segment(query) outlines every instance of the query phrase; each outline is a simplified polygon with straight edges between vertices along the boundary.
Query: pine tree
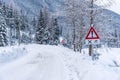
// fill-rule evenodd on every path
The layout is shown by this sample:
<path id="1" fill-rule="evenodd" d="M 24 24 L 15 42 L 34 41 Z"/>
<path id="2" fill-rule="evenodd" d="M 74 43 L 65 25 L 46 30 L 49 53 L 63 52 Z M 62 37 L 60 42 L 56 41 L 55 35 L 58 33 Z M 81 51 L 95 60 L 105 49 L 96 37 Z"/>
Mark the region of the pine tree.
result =
<path id="1" fill-rule="evenodd" d="M 6 46 L 7 44 L 7 34 L 6 27 L 7 27 L 5 19 L 2 14 L 2 8 L 0 8 L 0 46 Z"/>
<path id="2" fill-rule="evenodd" d="M 44 20 L 44 29 L 45 27 L 44 32 L 43 43 L 46 44 L 50 44 L 50 35 L 51 37 L 50 28 L 50 16 L 49 18 L 50 14 L 47 7 L 46 6 L 43 8 Z"/>
<path id="3" fill-rule="evenodd" d="M 50 32 L 47 26 L 44 31 L 44 35 L 42 43 L 45 44 L 49 44 L 50 42 Z"/>
<path id="4" fill-rule="evenodd" d="M 58 24 L 58 22 L 57 18 L 55 18 L 53 23 L 54 31 L 54 35 L 53 36 L 54 40 L 54 44 L 57 45 L 58 45 L 59 41 L 60 32 Z"/>
<path id="5" fill-rule="evenodd" d="M 9 10 L 7 14 L 8 21 L 7 25 L 8 24 L 10 30 L 9 33 L 10 33 L 9 36 L 10 40 L 9 38 L 9 44 L 11 45 L 15 45 L 16 37 L 16 26 L 15 28 L 16 25 L 14 19 L 15 21 L 14 15 L 14 11 L 12 6 L 7 10 Z"/>
<path id="6" fill-rule="evenodd" d="M 39 16 L 38 23 L 36 31 L 36 42 L 40 44 L 42 44 L 43 38 L 44 37 L 45 25 L 44 16 L 42 10 L 40 10 L 40 15 Z"/>
<path id="7" fill-rule="evenodd" d="M 7 15 L 7 8 L 4 2 L 2 7 L 3 11 L 3 16 L 6 17 Z"/>
<path id="8" fill-rule="evenodd" d="M 21 16 L 20 24 L 21 36 L 21 43 L 23 43 L 27 44 L 31 42 L 31 37 L 30 39 L 31 30 L 28 22 L 28 18 L 22 11 Z"/>

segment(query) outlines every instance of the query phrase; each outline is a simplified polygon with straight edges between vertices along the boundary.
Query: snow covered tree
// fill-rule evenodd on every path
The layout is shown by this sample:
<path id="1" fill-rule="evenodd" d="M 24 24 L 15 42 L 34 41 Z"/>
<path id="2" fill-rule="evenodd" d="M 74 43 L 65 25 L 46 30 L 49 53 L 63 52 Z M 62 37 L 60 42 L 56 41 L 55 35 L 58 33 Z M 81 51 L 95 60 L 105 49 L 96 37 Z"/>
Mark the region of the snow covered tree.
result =
<path id="1" fill-rule="evenodd" d="M 23 43 L 27 44 L 31 42 L 30 33 L 31 35 L 31 28 L 30 30 L 31 27 L 29 25 L 27 14 L 26 16 L 25 13 L 23 13 L 22 9 L 21 11 L 20 20 L 20 24 L 21 38 L 21 43 Z"/>
<path id="2" fill-rule="evenodd" d="M 0 46 L 6 46 L 8 44 L 7 41 L 7 34 L 6 27 L 7 27 L 5 19 L 2 14 L 2 8 L 0 6 Z"/>
<path id="3" fill-rule="evenodd" d="M 85 34 L 83 34 L 83 32 L 81 32 L 83 28 L 84 26 L 85 28 L 85 23 L 87 27 L 89 20 L 86 24 L 85 21 L 87 18 L 88 20 L 88 13 L 89 13 L 87 9 L 89 8 L 89 6 L 87 2 L 83 0 L 65 0 L 65 10 L 67 21 L 70 26 L 72 26 L 72 43 L 74 51 L 76 51 L 77 47 L 77 44 L 80 43 L 79 45 L 83 45 L 81 44 L 83 40 Z M 80 32 L 82 33 L 78 33 L 79 32 Z M 79 30 L 81 31 L 78 31 Z"/>
<path id="4" fill-rule="evenodd" d="M 21 42 L 20 27 L 21 21 L 19 10 L 18 12 L 16 9 L 15 14 L 14 20 L 16 27 L 15 28 L 16 34 L 16 38 L 18 42 L 19 45 Z"/>
<path id="5" fill-rule="evenodd" d="M 70 21 L 72 26 L 73 26 L 73 32 L 72 37 L 73 35 L 73 41 L 72 42 L 74 51 L 76 51 L 75 48 L 75 41 L 76 37 L 75 39 L 76 26 L 75 24 L 77 15 L 76 16 L 75 9 L 76 8 L 75 5 L 76 5 L 75 2 L 77 1 L 73 0 L 66 0 L 65 7 L 66 9 L 65 10 L 67 14 L 67 19 L 68 17 Z"/>
<path id="6" fill-rule="evenodd" d="M 16 25 L 14 19 L 15 21 L 14 14 L 14 10 L 12 6 L 10 6 L 8 10 L 7 17 L 8 20 L 7 25 L 8 25 L 10 30 L 9 31 L 9 38 L 10 36 L 9 41 L 10 46 L 11 45 L 15 45 L 16 35 L 16 30 L 15 32 Z"/>
<path id="7" fill-rule="evenodd" d="M 30 32 L 29 36 L 30 36 L 31 43 L 35 43 L 35 34 L 37 26 L 36 23 L 37 25 L 37 21 L 35 17 L 33 17 L 31 22 L 30 25 L 31 25 Z M 29 25 L 29 27 L 30 27 L 30 26 Z"/>
<path id="8" fill-rule="evenodd" d="M 5 2 L 4 2 L 2 7 L 3 11 L 3 16 L 6 17 L 7 15 L 7 8 Z"/>
<path id="9" fill-rule="evenodd" d="M 50 35 L 51 37 L 50 28 L 50 14 L 46 5 L 43 9 L 44 21 L 44 25 L 45 29 L 44 34 L 45 37 L 43 39 L 44 44 L 50 44 Z"/>
<path id="10" fill-rule="evenodd" d="M 38 20 L 38 24 L 36 30 L 36 39 L 37 43 L 42 44 L 49 44 L 50 42 L 50 28 L 49 23 L 50 25 L 49 20 L 49 15 L 48 17 L 49 14 L 46 8 L 42 8 L 44 9 L 40 10 L 40 14 Z"/>
<path id="11" fill-rule="evenodd" d="M 45 23 L 44 16 L 42 10 L 40 10 L 40 14 L 38 20 L 38 24 L 36 30 L 36 41 L 37 43 L 42 44 L 43 39 L 44 35 L 45 27 Z"/>
<path id="12" fill-rule="evenodd" d="M 59 43 L 60 32 L 58 22 L 57 18 L 55 18 L 53 24 L 54 32 L 53 36 L 54 40 L 54 44 L 56 45 L 60 44 Z"/>

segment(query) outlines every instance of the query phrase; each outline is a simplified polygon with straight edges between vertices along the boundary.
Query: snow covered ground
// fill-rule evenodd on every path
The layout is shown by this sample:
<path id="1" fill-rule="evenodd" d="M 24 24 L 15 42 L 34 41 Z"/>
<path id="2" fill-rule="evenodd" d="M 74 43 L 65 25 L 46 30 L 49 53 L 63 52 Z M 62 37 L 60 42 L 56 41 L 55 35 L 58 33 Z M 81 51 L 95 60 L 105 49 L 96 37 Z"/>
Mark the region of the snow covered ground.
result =
<path id="1" fill-rule="evenodd" d="M 113 49 L 102 47 L 102 48 L 97 50 L 97 51 L 100 55 L 99 60 L 92 61 L 91 57 L 88 56 L 88 52 L 87 49 L 84 49 L 81 54 L 76 52 L 76 53 L 69 49 L 65 48 L 61 46 L 57 46 L 41 45 L 31 44 L 33 45 L 23 45 L 19 47 L 18 46 L 10 47 L 0 48 L 0 80 L 120 80 L 120 49 L 115 48 Z"/>

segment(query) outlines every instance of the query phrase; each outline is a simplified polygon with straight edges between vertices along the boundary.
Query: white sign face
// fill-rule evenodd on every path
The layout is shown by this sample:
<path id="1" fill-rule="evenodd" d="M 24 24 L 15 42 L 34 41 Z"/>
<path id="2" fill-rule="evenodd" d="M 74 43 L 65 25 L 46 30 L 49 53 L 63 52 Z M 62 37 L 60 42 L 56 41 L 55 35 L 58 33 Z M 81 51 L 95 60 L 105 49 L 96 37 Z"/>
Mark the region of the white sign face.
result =
<path id="1" fill-rule="evenodd" d="M 96 40 L 85 40 L 85 44 L 100 44 L 100 40 L 98 39 L 94 39 Z"/>

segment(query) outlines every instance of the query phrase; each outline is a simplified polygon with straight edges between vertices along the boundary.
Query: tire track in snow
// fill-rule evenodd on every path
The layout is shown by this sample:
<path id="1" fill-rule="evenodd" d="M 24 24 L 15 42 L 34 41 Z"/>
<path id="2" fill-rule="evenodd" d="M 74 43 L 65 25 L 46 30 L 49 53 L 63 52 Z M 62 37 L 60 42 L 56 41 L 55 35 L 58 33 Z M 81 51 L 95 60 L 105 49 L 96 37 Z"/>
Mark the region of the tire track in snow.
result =
<path id="1" fill-rule="evenodd" d="M 64 53 L 63 52 L 63 56 L 64 60 L 63 58 L 64 62 L 64 63 L 66 67 L 68 70 L 68 78 L 69 76 L 68 80 L 80 80 L 78 74 L 79 74 L 75 67 L 74 66 L 71 62 L 72 56 L 71 58 L 68 54 Z"/>
<path id="2" fill-rule="evenodd" d="M 76 66 L 75 68 L 74 62 L 71 60 L 76 58 L 74 57 L 70 54 L 63 53 L 63 59 L 64 57 L 63 61 L 64 59 L 64 63 L 67 69 L 68 69 L 68 73 L 69 79 L 67 80 L 84 80 L 84 79 L 87 75 L 88 73 L 89 75 L 89 71 L 87 70 L 83 72 L 85 73 L 80 73 L 80 72 L 77 68 Z"/>

